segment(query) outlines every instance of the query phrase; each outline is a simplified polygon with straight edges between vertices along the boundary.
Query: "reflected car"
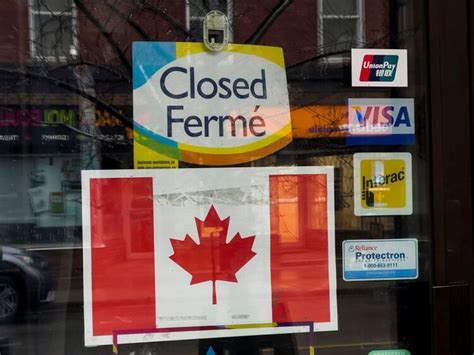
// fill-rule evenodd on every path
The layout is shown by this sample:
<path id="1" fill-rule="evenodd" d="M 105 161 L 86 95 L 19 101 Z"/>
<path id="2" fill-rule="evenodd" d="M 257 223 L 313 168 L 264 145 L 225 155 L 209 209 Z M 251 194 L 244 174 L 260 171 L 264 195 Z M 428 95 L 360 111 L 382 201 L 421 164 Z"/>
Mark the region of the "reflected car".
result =
<path id="1" fill-rule="evenodd" d="M 0 323 L 5 323 L 13 320 L 22 312 L 37 309 L 40 304 L 48 303 L 54 301 L 55 293 L 52 279 L 48 271 L 48 263 L 47 259 L 39 255 L 16 248 L 5 246 L 0 246 Z"/>

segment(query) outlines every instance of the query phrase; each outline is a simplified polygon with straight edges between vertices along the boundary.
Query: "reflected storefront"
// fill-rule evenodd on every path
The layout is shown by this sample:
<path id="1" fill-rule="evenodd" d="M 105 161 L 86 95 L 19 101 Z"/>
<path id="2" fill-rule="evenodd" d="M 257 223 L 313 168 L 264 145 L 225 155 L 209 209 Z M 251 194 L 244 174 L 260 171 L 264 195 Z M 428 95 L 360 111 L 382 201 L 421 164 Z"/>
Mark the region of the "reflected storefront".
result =
<path id="1" fill-rule="evenodd" d="M 163 0 L 7 0 L 0 5 L 0 245 L 0 355 L 74 354 L 293 355 L 471 354 L 472 285 L 471 133 L 474 14 L 468 1 L 343 0 L 269 1 Z M 230 42 L 214 53 L 202 41 L 222 41 Z"/>

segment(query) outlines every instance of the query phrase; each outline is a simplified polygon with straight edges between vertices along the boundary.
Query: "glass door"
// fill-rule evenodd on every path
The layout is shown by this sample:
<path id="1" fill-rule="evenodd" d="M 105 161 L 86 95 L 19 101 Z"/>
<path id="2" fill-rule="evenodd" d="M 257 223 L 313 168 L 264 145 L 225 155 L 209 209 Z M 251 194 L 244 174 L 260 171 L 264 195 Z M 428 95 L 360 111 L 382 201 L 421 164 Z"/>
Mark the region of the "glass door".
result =
<path id="1" fill-rule="evenodd" d="M 219 354 L 267 354 L 388 355 L 433 353 L 432 321 L 433 252 L 433 224 L 431 125 L 430 41 L 428 1 L 330 0 L 265 2 L 197 0 L 173 1 L 103 0 L 27 0 L 0 4 L 4 30 L 0 36 L 0 205 L 9 207 L 0 210 L 0 354 Z M 213 52 L 208 48 L 228 39 L 222 50 Z"/>

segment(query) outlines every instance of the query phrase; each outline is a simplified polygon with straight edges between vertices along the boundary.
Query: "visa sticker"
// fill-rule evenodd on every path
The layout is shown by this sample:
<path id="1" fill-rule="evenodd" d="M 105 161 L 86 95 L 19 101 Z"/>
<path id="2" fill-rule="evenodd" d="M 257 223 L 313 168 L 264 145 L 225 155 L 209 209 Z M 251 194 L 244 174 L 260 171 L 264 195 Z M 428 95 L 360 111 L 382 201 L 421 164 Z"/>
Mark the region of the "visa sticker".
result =
<path id="1" fill-rule="evenodd" d="M 350 98 L 347 105 L 348 121 L 348 128 L 345 142 L 349 145 L 392 145 L 413 144 L 415 141 L 415 118 L 414 99 L 408 98 L 382 98 L 378 99 L 368 98 Z"/>

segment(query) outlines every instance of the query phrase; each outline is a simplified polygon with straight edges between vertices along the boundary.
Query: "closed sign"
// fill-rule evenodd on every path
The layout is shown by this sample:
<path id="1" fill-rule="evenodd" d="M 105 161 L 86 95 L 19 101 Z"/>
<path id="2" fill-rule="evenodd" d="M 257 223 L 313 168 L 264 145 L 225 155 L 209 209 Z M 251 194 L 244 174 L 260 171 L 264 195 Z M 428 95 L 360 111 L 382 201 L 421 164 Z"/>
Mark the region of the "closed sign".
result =
<path id="1" fill-rule="evenodd" d="M 291 125 L 286 77 L 282 48 L 242 45 L 229 45 L 223 52 L 209 53 L 201 43 L 136 42 L 133 47 L 134 63 L 134 124 L 136 147 L 140 151 L 148 150 L 174 159 L 196 164 L 215 165 L 229 165 L 254 160 L 270 154 L 291 142 Z M 139 158 L 135 153 L 136 166 Z"/>

